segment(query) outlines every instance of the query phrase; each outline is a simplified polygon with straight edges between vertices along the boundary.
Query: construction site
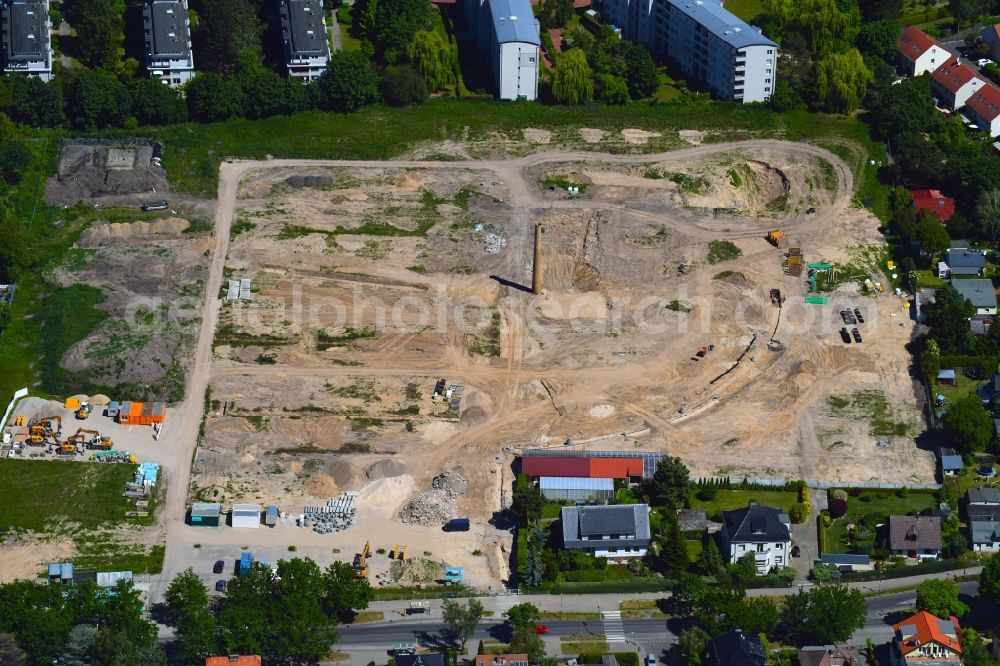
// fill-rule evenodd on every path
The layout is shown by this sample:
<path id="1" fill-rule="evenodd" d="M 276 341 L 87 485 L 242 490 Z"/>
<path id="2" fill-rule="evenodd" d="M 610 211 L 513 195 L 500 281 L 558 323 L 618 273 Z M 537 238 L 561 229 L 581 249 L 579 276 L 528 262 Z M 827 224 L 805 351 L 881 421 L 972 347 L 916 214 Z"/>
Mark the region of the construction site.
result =
<path id="1" fill-rule="evenodd" d="M 189 501 L 274 504 L 295 517 L 351 491 L 355 511 L 349 524 L 322 532 L 283 523 L 306 548 L 336 548 L 347 561 L 365 549 L 404 545 L 440 566 L 464 567 L 465 580 L 482 586 L 506 579 L 511 535 L 488 521 L 510 501 L 512 459 L 522 448 L 587 448 L 662 451 L 681 456 L 693 475 L 836 481 L 923 482 L 933 480 L 933 457 L 913 443 L 920 417 L 905 348 L 914 327 L 878 253 L 878 219 L 852 204 L 852 172 L 839 158 L 815 146 L 762 140 L 749 144 L 702 146 L 651 157 L 550 153 L 497 162 L 263 163 L 231 166 L 232 200 L 219 202 L 228 240 L 217 298 L 220 308 L 206 375 L 207 407 L 191 473 Z M 861 330 L 850 345 L 838 335 L 849 309 Z M 444 522 L 469 516 L 472 530 L 441 535 Z M 377 579 L 399 582 L 387 557 Z M 288 543 L 289 536 L 260 535 L 263 542 Z"/>

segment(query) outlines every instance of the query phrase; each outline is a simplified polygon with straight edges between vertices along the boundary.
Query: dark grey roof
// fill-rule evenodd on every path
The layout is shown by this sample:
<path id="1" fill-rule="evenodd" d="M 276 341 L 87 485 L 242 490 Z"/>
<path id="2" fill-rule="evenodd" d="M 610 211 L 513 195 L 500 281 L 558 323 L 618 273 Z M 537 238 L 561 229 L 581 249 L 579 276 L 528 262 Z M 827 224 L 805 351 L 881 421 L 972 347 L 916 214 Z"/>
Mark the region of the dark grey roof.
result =
<path id="1" fill-rule="evenodd" d="M 766 666 L 766 654 L 762 644 L 758 639 L 749 637 L 740 629 L 734 629 L 709 640 L 706 645 L 705 666 Z"/>
<path id="2" fill-rule="evenodd" d="M 970 329 L 973 334 L 978 335 L 987 335 L 989 328 L 992 324 L 992 316 L 978 315 L 980 316 L 973 316 L 970 320 Z"/>
<path id="3" fill-rule="evenodd" d="M 967 519 L 971 522 L 974 521 L 1000 521 L 1000 506 L 994 505 L 973 504 L 967 505 L 966 510 Z"/>
<path id="4" fill-rule="evenodd" d="M 766 37 L 756 28 L 751 26 L 730 12 L 715 0 L 666 0 L 675 8 L 705 28 L 706 30 L 736 49 L 760 45 L 778 48 L 775 43 Z"/>
<path id="5" fill-rule="evenodd" d="M 568 548 L 609 547 L 647 547 L 650 540 L 649 517 L 649 507 L 643 503 L 633 505 L 607 505 L 562 507 L 561 514 L 564 546 Z M 605 535 L 618 538 L 601 539 Z M 583 537 L 589 537 L 586 541 Z"/>
<path id="6" fill-rule="evenodd" d="M 538 25 L 535 19 L 530 0 L 488 0 L 491 14 L 491 18 L 498 43 L 521 42 L 540 46 L 540 41 Z"/>
<path id="7" fill-rule="evenodd" d="M 713 523 L 708 520 L 706 511 L 701 509 L 684 509 L 678 512 L 678 521 L 682 530 L 691 531 L 708 529 Z"/>
<path id="8" fill-rule="evenodd" d="M 986 257 L 984 253 L 978 250 L 962 249 L 948 249 L 946 257 L 946 262 L 953 273 L 960 268 L 969 268 L 976 269 L 977 272 L 985 267 L 986 263 Z"/>
<path id="9" fill-rule="evenodd" d="M 8 61 L 20 61 L 37 60 L 46 56 L 49 48 L 49 36 L 47 28 L 47 8 L 44 0 L 8 0 L 4 5 L 4 24 L 3 28 L 6 57 Z"/>
<path id="10" fill-rule="evenodd" d="M 828 554 L 820 554 L 820 561 L 825 564 L 846 565 L 860 565 L 865 566 L 870 565 L 871 561 L 869 555 L 859 554 Z"/>
<path id="11" fill-rule="evenodd" d="M 967 496 L 970 504 L 1000 504 L 1000 490 L 988 486 L 980 488 L 970 488 L 967 493 Z"/>
<path id="12" fill-rule="evenodd" d="M 929 516 L 901 516 L 893 515 L 888 518 L 890 549 L 895 550 L 937 550 L 941 548 L 941 525 L 940 518 Z"/>
<path id="13" fill-rule="evenodd" d="M 990 279 L 952 279 L 951 284 L 962 297 L 972 302 L 973 306 L 979 308 L 992 308 L 997 306 L 996 292 Z"/>
<path id="14" fill-rule="evenodd" d="M 280 8 L 282 24 L 283 38 L 289 53 L 296 56 L 321 56 L 327 54 L 327 35 L 323 23 L 323 8 L 321 0 L 281 0 Z"/>
<path id="15" fill-rule="evenodd" d="M 1000 542 L 1000 521 L 982 521 L 976 520 L 969 523 L 970 531 L 973 543 L 991 543 Z"/>
<path id="16" fill-rule="evenodd" d="M 146 45 L 148 54 L 163 57 L 186 58 L 190 52 L 190 36 L 186 8 L 181 0 L 146 0 L 143 10 L 143 15 L 146 33 Z"/>
<path id="17" fill-rule="evenodd" d="M 782 519 L 784 515 L 780 510 L 756 504 L 752 504 L 742 509 L 727 511 L 723 511 L 723 529 L 731 543 L 772 542 L 782 542 L 791 540 L 790 531 Z"/>

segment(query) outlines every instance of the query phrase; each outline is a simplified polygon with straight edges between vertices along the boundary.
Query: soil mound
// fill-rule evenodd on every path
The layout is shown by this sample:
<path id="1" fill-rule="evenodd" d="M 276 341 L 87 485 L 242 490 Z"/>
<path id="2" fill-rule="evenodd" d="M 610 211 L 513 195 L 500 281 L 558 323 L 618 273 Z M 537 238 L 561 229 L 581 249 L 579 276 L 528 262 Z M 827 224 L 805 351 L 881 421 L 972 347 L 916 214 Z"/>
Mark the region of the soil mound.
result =
<path id="1" fill-rule="evenodd" d="M 366 475 L 369 480 L 380 480 L 386 478 L 391 478 L 401 476 L 407 472 L 407 466 L 402 462 L 392 459 L 383 459 L 369 466 L 366 470 Z"/>

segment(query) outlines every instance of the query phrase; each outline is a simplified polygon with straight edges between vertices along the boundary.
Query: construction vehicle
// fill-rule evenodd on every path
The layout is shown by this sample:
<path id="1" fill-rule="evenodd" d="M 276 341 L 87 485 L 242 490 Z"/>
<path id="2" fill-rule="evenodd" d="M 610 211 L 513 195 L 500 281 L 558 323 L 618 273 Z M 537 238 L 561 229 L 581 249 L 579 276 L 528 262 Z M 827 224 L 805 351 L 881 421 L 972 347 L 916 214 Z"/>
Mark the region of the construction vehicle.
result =
<path id="1" fill-rule="evenodd" d="M 58 444 L 55 453 L 58 455 L 71 455 L 82 454 L 83 450 L 81 446 L 78 446 L 69 440 L 67 440 Z"/>
<path id="2" fill-rule="evenodd" d="M 28 436 L 26 443 L 32 446 L 45 446 L 45 438 L 47 434 L 46 429 L 40 425 L 29 426 Z"/>
<path id="3" fill-rule="evenodd" d="M 18 427 L 22 427 L 25 425 L 26 421 L 25 416 L 21 415 L 17 415 L 15 419 L 14 425 Z"/>
<path id="4" fill-rule="evenodd" d="M 779 229 L 773 230 L 768 233 L 766 238 L 768 242 L 779 248 L 783 247 L 787 240 L 786 234 Z"/>
<path id="5" fill-rule="evenodd" d="M 356 575 L 360 578 L 366 578 L 368 575 L 367 559 L 371 556 L 370 542 L 367 541 L 361 553 L 356 554 L 352 565 Z"/>
<path id="6" fill-rule="evenodd" d="M 91 412 L 91 405 L 87 402 L 83 402 L 80 406 L 75 412 L 75 418 L 78 420 L 84 420 L 88 418 Z"/>
<path id="7" fill-rule="evenodd" d="M 99 431 L 80 428 L 71 436 L 66 441 L 78 446 L 81 450 L 84 448 L 95 450 L 94 449 L 107 451 L 113 449 L 113 442 L 111 438 L 106 436 L 102 436 Z"/>
<path id="8" fill-rule="evenodd" d="M 62 420 L 60 416 L 50 416 L 33 421 L 28 425 L 33 425 L 42 426 L 45 430 L 45 434 L 53 434 L 57 437 L 61 435 L 61 422 Z"/>

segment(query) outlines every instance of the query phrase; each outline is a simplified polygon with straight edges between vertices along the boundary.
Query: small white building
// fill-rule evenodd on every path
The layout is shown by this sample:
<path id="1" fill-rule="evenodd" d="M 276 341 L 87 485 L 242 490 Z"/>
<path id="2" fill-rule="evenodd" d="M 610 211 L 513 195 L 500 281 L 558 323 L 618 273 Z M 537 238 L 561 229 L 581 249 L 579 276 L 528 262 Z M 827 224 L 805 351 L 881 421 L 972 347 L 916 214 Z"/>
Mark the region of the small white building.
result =
<path id="1" fill-rule="evenodd" d="M 52 79 L 52 68 L 53 54 L 50 37 L 51 25 L 48 0 L 3 0 L 2 13 L 3 73 L 19 73 L 37 77 L 47 82 Z"/>
<path id="2" fill-rule="evenodd" d="M 500 99 L 533 101 L 537 99 L 540 43 L 539 28 L 530 0 L 464 0 L 466 18 L 475 35 L 479 50 L 488 59 Z"/>
<path id="3" fill-rule="evenodd" d="M 168 86 L 177 86 L 184 84 L 194 76 L 193 52 L 191 47 L 190 24 L 188 15 L 187 0 L 145 0 L 143 8 L 143 17 L 147 73 L 152 78 L 158 78 Z"/>
<path id="4" fill-rule="evenodd" d="M 256 504 L 234 504 L 231 514 L 231 526 L 234 528 L 259 528 L 261 524 L 261 506 Z"/>
<path id="5" fill-rule="evenodd" d="M 939 42 L 914 26 L 910 26 L 903 29 L 897 41 L 899 67 L 907 76 L 919 76 L 927 72 L 932 72 L 953 56 Z"/>
<path id="6" fill-rule="evenodd" d="M 746 508 L 723 512 L 723 523 L 721 535 L 723 553 L 730 563 L 735 563 L 748 553 L 753 553 L 758 575 L 766 575 L 773 569 L 788 565 L 791 546 L 791 522 L 789 516 L 778 509 L 751 503 Z"/>
<path id="7" fill-rule="evenodd" d="M 280 0 L 279 4 L 286 65 L 289 77 L 298 79 L 305 83 L 317 80 L 327 71 L 330 55 L 322 0 Z"/>

